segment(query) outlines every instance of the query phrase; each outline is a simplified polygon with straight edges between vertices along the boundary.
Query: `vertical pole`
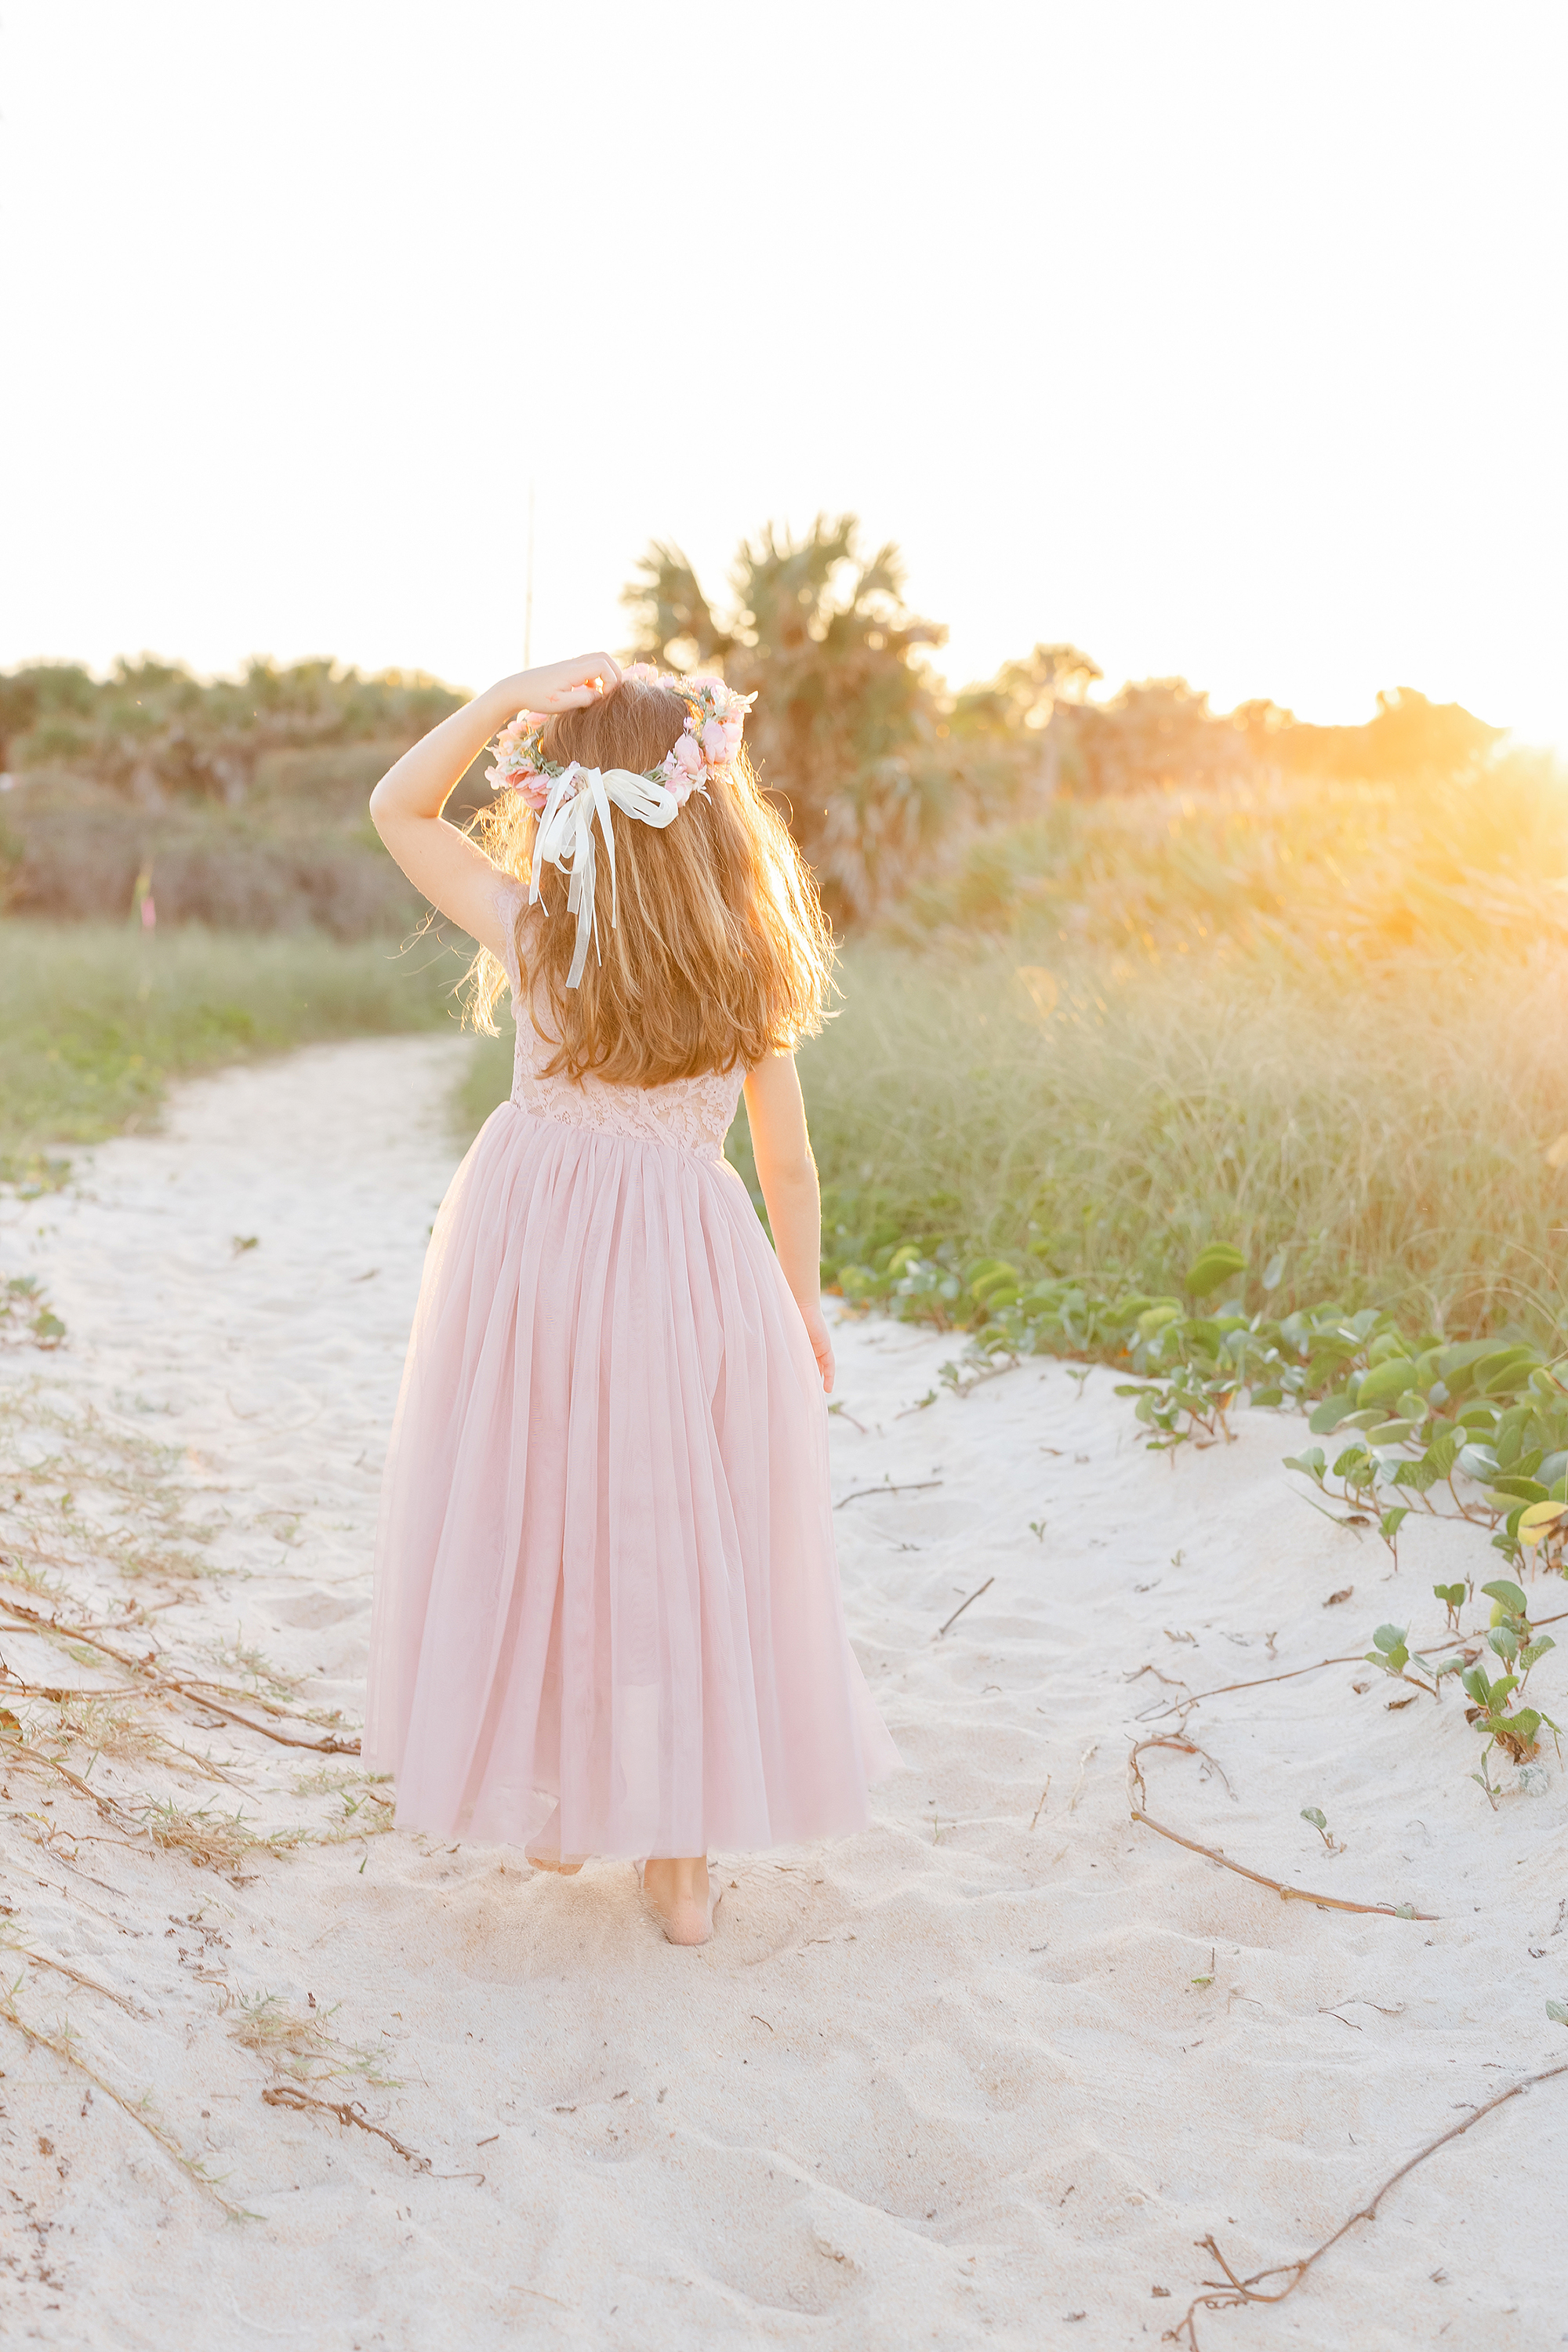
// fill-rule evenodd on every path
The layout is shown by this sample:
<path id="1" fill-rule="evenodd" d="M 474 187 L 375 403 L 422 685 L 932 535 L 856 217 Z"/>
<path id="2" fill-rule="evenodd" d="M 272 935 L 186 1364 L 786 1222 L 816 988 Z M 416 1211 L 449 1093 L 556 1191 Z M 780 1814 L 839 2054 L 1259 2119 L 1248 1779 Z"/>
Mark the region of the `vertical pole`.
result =
<path id="1" fill-rule="evenodd" d="M 531 478 L 529 488 L 524 641 L 524 669 L 531 667 L 531 635 L 533 596 L 535 493 L 535 481 Z"/>

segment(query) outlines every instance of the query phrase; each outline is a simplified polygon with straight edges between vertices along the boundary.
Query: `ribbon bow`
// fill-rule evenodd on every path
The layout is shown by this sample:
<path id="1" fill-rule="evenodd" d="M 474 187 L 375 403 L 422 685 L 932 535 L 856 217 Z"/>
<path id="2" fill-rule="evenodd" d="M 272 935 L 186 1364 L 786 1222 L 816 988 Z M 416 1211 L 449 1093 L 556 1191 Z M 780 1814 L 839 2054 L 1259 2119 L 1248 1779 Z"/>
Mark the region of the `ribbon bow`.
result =
<path id="1" fill-rule="evenodd" d="M 597 814 L 609 866 L 612 890 L 611 928 L 616 926 L 617 907 L 615 846 L 609 810 L 612 803 L 637 821 L 663 830 L 678 814 L 681 805 L 674 792 L 643 775 L 619 769 L 604 772 L 572 763 L 552 782 L 535 836 L 528 905 L 540 904 L 542 867 L 546 860 L 569 877 L 567 909 L 576 917 L 576 940 L 565 986 L 575 990 L 582 980 L 590 937 L 599 953 L 595 910 L 595 850 L 593 827 Z"/>

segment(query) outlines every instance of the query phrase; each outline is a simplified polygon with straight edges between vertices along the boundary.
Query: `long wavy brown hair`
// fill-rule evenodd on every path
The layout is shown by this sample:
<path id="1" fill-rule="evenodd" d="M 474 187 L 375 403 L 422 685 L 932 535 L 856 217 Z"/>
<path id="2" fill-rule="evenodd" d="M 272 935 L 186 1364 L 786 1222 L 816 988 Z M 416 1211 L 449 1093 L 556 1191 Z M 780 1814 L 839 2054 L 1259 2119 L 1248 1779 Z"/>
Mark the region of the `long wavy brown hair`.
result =
<path id="1" fill-rule="evenodd" d="M 782 820 L 762 795 L 743 750 L 728 769 L 708 775 L 708 797 L 694 792 L 672 824 L 658 831 L 611 809 L 618 886 L 617 920 L 611 928 L 607 861 L 601 856 L 597 895 L 599 955 L 591 948 L 579 988 L 566 989 L 575 924 L 565 913 L 566 881 L 548 864 L 541 876 L 546 914 L 520 919 L 519 962 L 548 1032 L 560 1041 L 546 1070 L 644 1087 L 757 1064 L 822 1027 L 835 950 L 815 884 Z M 542 738 L 546 761 L 643 772 L 657 767 L 681 735 L 689 707 L 678 691 L 627 677 L 589 708 L 551 718 Z M 493 863 L 517 878 L 528 879 L 537 821 L 518 793 L 507 791 L 476 819 L 473 831 Z M 468 972 L 465 1008 L 476 1025 L 490 1033 L 505 972 L 495 956 L 481 949 Z"/>

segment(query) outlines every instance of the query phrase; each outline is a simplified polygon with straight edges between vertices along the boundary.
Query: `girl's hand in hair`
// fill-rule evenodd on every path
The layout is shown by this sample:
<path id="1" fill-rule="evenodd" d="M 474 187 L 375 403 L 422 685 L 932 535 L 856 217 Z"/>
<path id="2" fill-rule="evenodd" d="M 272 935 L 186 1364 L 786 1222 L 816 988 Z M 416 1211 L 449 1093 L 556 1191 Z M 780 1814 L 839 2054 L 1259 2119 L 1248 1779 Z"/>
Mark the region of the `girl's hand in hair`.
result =
<path id="1" fill-rule="evenodd" d="M 589 707 L 621 682 L 621 670 L 612 655 L 600 651 L 517 674 L 504 683 L 508 690 L 516 694 L 512 710 L 526 709 L 544 717 Z"/>
<path id="2" fill-rule="evenodd" d="M 622 672 L 612 656 L 598 652 L 520 673 L 497 682 L 431 730 L 390 769 L 371 795 L 370 811 L 383 841 L 406 877 L 445 914 L 498 957 L 505 943 L 496 897 L 497 872 L 476 841 L 441 819 L 441 811 L 455 786 L 487 742 L 521 710 L 547 716 L 588 707 L 619 685 Z"/>

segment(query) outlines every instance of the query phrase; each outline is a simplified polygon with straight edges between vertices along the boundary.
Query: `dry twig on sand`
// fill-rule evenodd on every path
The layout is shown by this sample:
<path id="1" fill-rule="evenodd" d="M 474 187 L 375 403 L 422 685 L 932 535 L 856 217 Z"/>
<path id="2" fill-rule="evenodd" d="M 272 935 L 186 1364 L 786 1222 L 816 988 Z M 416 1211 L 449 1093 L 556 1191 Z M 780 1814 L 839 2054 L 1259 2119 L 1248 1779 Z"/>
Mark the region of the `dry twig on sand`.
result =
<path id="1" fill-rule="evenodd" d="M 1235 1683 L 1192 1695 L 1191 1704 L 1195 1705 L 1214 1696 L 1262 1686 L 1321 1671 L 1327 1666 L 1342 1664 L 1358 1664 L 1364 1662 L 1364 1653 L 1326 1659 L 1313 1664 L 1255 1679 Z"/>
<path id="2" fill-rule="evenodd" d="M 873 1496 L 896 1495 L 905 1492 L 928 1491 L 942 1486 L 945 1482 L 939 1477 L 923 1481 L 895 1483 L 888 1482 L 873 1486 L 853 1491 L 840 1498 L 833 1507 L 836 1511 L 855 1500 Z"/>
<path id="3" fill-rule="evenodd" d="M 967 1597 L 938 1630 L 938 1638 L 944 1634 L 962 1614 L 993 1585 L 995 1580 L 994 1574 L 979 1588 Z"/>
<path id="4" fill-rule="evenodd" d="M 1069 1813 L 1076 1811 L 1083 1791 L 1089 1767 L 1098 1750 L 1099 1741 L 1095 1740 L 1087 1747 L 1082 1754 L 1068 1806 Z"/>
<path id="5" fill-rule="evenodd" d="M 365 2118 L 360 2102 L 328 2102 L 311 2096 L 296 2084 L 288 2083 L 265 2087 L 260 2095 L 264 2104 L 299 2113 L 311 2110 L 331 2116 L 343 2126 L 353 2126 L 382 2139 L 417 2171 L 428 2174 L 432 2169 L 431 2160 L 407 2147 L 391 2133 Z"/>
<path id="6" fill-rule="evenodd" d="M 168 1685 L 196 1703 L 278 1744 L 329 1755 L 360 1755 L 362 1744 L 357 1738 L 345 1739 L 331 1734 L 323 1738 L 309 1738 L 278 1730 L 255 1721 L 209 1695 L 211 1687 L 193 1679 L 190 1684 L 171 1678 Z M 272 1712 L 284 1716 L 285 1710 L 272 1708 Z M 253 1703 L 266 1706 L 268 1703 L 258 1699 Z"/>
<path id="7" fill-rule="evenodd" d="M 255 1708 L 285 1723 L 301 1719 L 273 1699 L 197 1675 L 160 1672 L 161 1659 L 155 1651 L 140 1657 L 107 1642 L 85 1624 L 64 1622 L 7 1597 L 0 1601 L 0 1610 L 19 1623 L 51 1639 L 85 1643 L 139 1678 L 123 1689 L 66 1692 L 63 1686 L 37 1686 L 37 1695 L 53 1699 L 67 1696 L 110 1699 L 151 1697 L 171 1692 L 279 1744 L 325 1754 L 359 1755 L 360 1741 L 330 1733 L 324 1738 L 305 1738 L 258 1721 L 238 1708 Z"/>
<path id="8" fill-rule="evenodd" d="M 145 2015 L 132 2000 L 50 1956 L 34 1951 L 20 1943 L 0 1937 L 0 1950 L 12 1949 L 21 1958 L 38 1967 L 49 1969 L 84 1989 L 91 1991 L 114 2003 L 132 2017 Z"/>
<path id="9" fill-rule="evenodd" d="M 1509 2101 L 1550 2080 L 1568 2075 L 1567 2062 L 1516 2082 L 1421 2148 L 1381 2185 L 1374 2194 L 1309 2255 L 1294 2263 L 1270 2266 L 1244 2279 L 1237 2275 L 1211 2234 L 1195 2242 L 1219 2264 L 1228 2284 L 1205 2282 L 1205 2291 L 1195 2298 L 1180 2322 L 1162 2336 L 1162 2342 L 1187 2345 L 1190 2352 L 1200 2352 L 1194 2319 L 1197 2310 L 1215 2311 L 1255 2304 L 1279 2304 L 1293 2293 L 1312 2268 L 1357 2222 L 1374 2221 L 1380 2201 L 1405 2177 L 1430 2156 Z M 1288 2283 L 1277 2292 L 1258 2293 L 1260 2280 L 1284 2276 Z"/>
<path id="10" fill-rule="evenodd" d="M 55 1759 L 32 1747 L 13 1731 L 6 1734 L 5 1753 L 7 1765 L 25 1770 L 40 1770 L 53 1773 L 79 1795 L 86 1798 L 95 1808 L 100 1819 L 115 1823 L 133 1837 L 141 1826 L 110 1799 L 89 1787 L 88 1783 Z"/>
<path id="11" fill-rule="evenodd" d="M 1438 1916 L 1421 1913 L 1409 1905 L 1367 1904 L 1334 1897 L 1284 1884 L 1229 1859 L 1220 1849 L 1194 1840 L 1154 1820 L 1143 1808 L 1142 1801 L 1147 1792 L 1138 1759 L 1146 1748 L 1167 1748 L 1184 1754 L 1201 1757 L 1216 1769 L 1220 1769 L 1197 1744 L 1173 1736 L 1150 1738 L 1134 1744 L 1129 1755 L 1127 1771 L 1131 1819 L 1175 1843 L 1215 1862 L 1225 1868 L 1276 1893 L 1283 1901 L 1302 1900 L 1322 1908 L 1430 1922 Z"/>
<path id="12" fill-rule="evenodd" d="M 156 1849 L 184 1852 L 196 1866 L 232 1871 L 256 1853 L 281 1853 L 307 1840 L 304 1829 L 280 1829 L 266 1834 L 249 1829 L 239 1808 L 233 1816 L 215 1814 L 204 1808 L 192 1812 L 169 1801 L 147 1801 L 136 1814 L 33 1744 L 13 1734 L 5 1738 L 4 1753 L 7 1769 L 53 1775 L 94 1806 L 100 1819 L 119 1834 L 106 1843 L 136 1843 L 144 1838 Z M 79 1842 L 91 1842 L 88 1832 L 63 1832 Z"/>
<path id="13" fill-rule="evenodd" d="M 233 2219 L 258 2218 L 227 2199 L 199 2160 L 187 2157 L 175 2139 L 148 2110 L 146 2102 L 134 2104 L 79 2055 L 68 2032 L 55 2036 L 30 2023 L 19 2013 L 10 1991 L 0 1988 L 0 2016 L 34 2045 L 48 2050 L 66 2064 L 76 2069 L 147 2133 L 197 2187 L 213 2199 Z"/>

